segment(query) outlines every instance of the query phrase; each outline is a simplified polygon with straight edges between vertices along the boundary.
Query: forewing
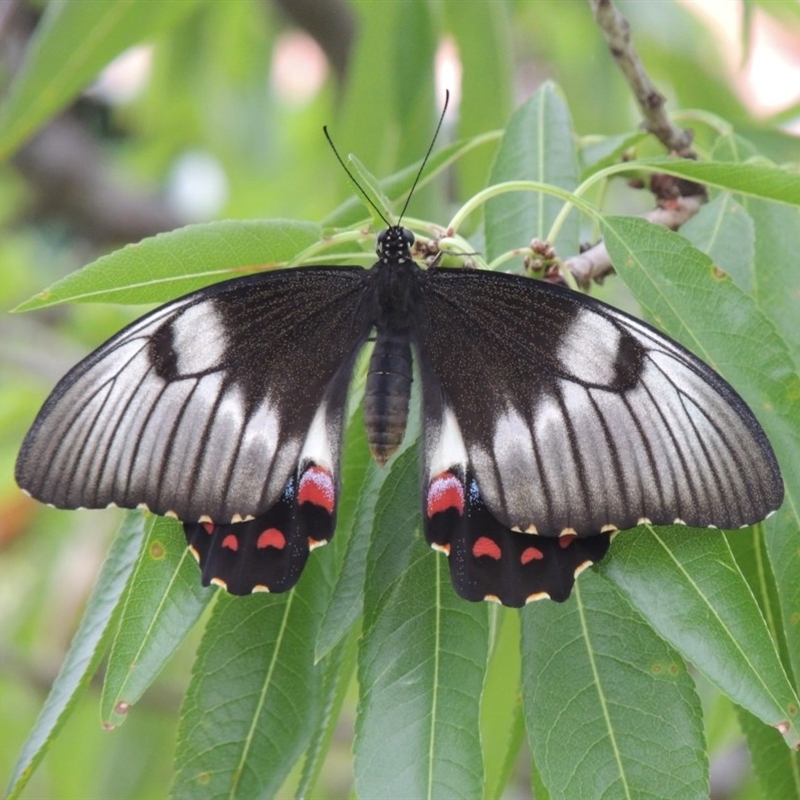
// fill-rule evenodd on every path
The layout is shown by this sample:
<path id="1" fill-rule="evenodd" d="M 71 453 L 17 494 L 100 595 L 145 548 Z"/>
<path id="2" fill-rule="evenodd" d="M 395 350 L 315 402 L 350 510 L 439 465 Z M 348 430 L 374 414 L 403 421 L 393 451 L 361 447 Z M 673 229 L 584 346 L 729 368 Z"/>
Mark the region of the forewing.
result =
<path id="1" fill-rule="evenodd" d="M 41 410 L 22 447 L 16 467 L 17 482 L 35 498 L 62 508 L 145 505 L 157 514 L 170 513 L 185 521 L 208 519 L 221 523 L 261 514 L 279 501 L 305 450 L 336 478 L 342 410 L 353 362 L 370 329 L 363 302 L 365 272 L 357 268 L 322 267 L 276 271 L 217 284 L 160 307 L 120 332 L 80 363 L 61 380 Z"/>
<path id="2" fill-rule="evenodd" d="M 465 491 L 468 472 L 473 475 L 488 509 L 505 527 L 549 535 L 588 535 L 612 528 L 625 529 L 644 519 L 663 525 L 678 520 L 692 526 L 738 527 L 760 521 L 782 502 L 783 486 L 775 456 L 757 420 L 733 389 L 716 373 L 681 346 L 640 321 L 578 293 L 517 276 L 475 271 L 437 269 L 428 272 L 424 306 L 420 310 L 417 347 L 420 357 L 426 420 L 426 476 L 428 484 L 443 472 L 458 474 Z"/>

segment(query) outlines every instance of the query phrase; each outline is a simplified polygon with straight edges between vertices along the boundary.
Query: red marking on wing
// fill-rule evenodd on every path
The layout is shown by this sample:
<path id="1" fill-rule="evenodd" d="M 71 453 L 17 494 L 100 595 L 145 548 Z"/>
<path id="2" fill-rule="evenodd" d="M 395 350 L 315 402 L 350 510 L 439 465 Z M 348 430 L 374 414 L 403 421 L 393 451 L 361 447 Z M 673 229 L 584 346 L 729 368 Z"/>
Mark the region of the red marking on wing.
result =
<path id="1" fill-rule="evenodd" d="M 465 502 L 463 484 L 452 472 L 444 472 L 432 479 L 428 491 L 426 514 L 430 518 L 453 507 L 462 516 Z"/>
<path id="2" fill-rule="evenodd" d="M 286 539 L 283 533 L 279 530 L 275 528 L 269 528 L 262 532 L 258 537 L 256 545 L 257 549 L 264 549 L 268 547 L 272 547 L 281 551 L 286 545 Z"/>
<path id="3" fill-rule="evenodd" d="M 329 514 L 333 513 L 335 502 L 335 489 L 333 480 L 329 471 L 321 467 L 313 466 L 307 469 L 300 479 L 298 493 L 298 504 L 311 503 L 325 509 Z"/>
<path id="4" fill-rule="evenodd" d="M 559 545 L 563 550 L 570 546 L 573 541 L 576 537 L 576 534 L 567 534 L 559 537 Z"/>
<path id="5" fill-rule="evenodd" d="M 223 548 L 232 550 L 234 552 L 238 551 L 239 545 L 237 537 L 233 534 L 228 534 L 223 540 L 221 546 Z"/>
<path id="6" fill-rule="evenodd" d="M 213 534 L 215 527 L 213 523 L 211 522 L 203 522 L 201 524 L 204 529 L 209 535 Z"/>
<path id="7" fill-rule="evenodd" d="M 520 560 L 523 565 L 527 564 L 535 560 L 541 560 L 545 557 L 542 551 L 537 548 L 531 546 L 524 550 L 521 555 Z"/>
<path id="8" fill-rule="evenodd" d="M 501 557 L 501 550 L 495 541 L 487 537 L 479 537 L 473 545 L 472 552 L 475 557 L 487 556 L 495 560 L 499 560 Z"/>

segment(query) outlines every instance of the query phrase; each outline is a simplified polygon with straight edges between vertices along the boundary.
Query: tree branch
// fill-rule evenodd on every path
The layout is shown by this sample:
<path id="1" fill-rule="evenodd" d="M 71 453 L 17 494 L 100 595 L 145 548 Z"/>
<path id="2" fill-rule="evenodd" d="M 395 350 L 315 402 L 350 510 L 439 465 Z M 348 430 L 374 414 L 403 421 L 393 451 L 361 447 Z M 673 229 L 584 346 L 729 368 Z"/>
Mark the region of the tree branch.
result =
<path id="1" fill-rule="evenodd" d="M 603 240 L 579 254 L 565 260 L 564 266 L 574 277 L 579 287 L 587 291 L 593 281 L 602 284 L 604 279 L 613 272 L 613 266 Z M 644 215 L 643 218 L 655 224 L 676 230 L 695 214 L 706 200 L 703 196 L 695 195 L 687 197 L 681 197 Z"/>
<path id="2" fill-rule="evenodd" d="M 588 0 L 596 21 L 603 32 L 611 53 L 628 81 L 644 117 L 644 128 L 660 140 L 668 150 L 680 156 L 694 158 L 695 154 L 691 149 L 692 135 L 690 131 L 684 130 L 675 125 L 664 111 L 665 98 L 657 89 L 649 77 L 633 45 L 630 30 L 630 24 L 614 5 L 613 0 Z"/>
<path id="3" fill-rule="evenodd" d="M 602 31 L 612 54 L 626 78 L 644 117 L 643 127 L 652 134 L 671 152 L 686 158 L 697 158 L 691 147 L 692 133 L 675 125 L 664 111 L 665 100 L 648 75 L 632 43 L 630 25 L 611 0 L 588 0 L 595 19 Z M 693 182 L 657 174 L 650 177 L 650 188 L 657 200 L 657 207 L 643 217 L 656 224 L 676 230 L 696 213 L 707 198 L 705 187 Z M 564 266 L 574 277 L 580 288 L 587 290 L 593 281 L 602 283 L 605 277 L 614 271 L 605 244 L 601 241 L 579 254 L 565 259 Z"/>

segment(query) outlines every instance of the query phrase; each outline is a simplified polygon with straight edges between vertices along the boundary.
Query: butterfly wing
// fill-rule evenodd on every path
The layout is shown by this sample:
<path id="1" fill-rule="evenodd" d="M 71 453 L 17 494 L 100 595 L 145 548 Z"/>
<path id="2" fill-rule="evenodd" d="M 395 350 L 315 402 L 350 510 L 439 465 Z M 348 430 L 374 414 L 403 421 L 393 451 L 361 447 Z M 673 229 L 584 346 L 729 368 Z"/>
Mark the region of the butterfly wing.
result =
<path id="1" fill-rule="evenodd" d="M 531 578 L 467 580 L 468 570 L 453 571 L 454 582 L 464 596 L 479 589 L 498 596 L 515 582 L 521 586 L 508 603 L 514 606 L 537 593 L 563 594 L 555 577 L 568 553 L 573 559 L 574 536 L 608 536 L 610 531 L 632 527 L 640 521 L 732 528 L 758 522 L 782 503 L 783 487 L 775 456 L 757 420 L 732 388 L 699 359 L 649 326 L 596 300 L 546 283 L 503 274 L 439 269 L 429 271 L 425 304 L 420 313 L 418 350 L 420 356 L 426 421 L 425 466 L 426 532 L 431 543 L 452 551 L 449 530 L 481 576 L 512 559 L 509 575 L 527 566 Z M 523 555 L 527 546 L 540 549 L 545 537 L 565 536 L 565 547 L 548 552 Z M 484 507 L 498 523 L 483 543 Z M 459 526 L 445 525 L 444 512 L 458 516 Z M 579 557 L 577 567 L 597 559 Z M 548 573 L 547 560 L 559 563 Z M 531 543 L 530 533 L 542 534 Z"/>
<path id="2" fill-rule="evenodd" d="M 364 269 L 331 267 L 283 270 L 220 283 L 162 306 L 118 333 L 63 377 L 40 412 L 21 449 L 16 468 L 17 483 L 37 499 L 62 508 L 121 506 L 131 508 L 141 506 L 210 528 L 213 535 L 193 545 L 200 555 L 222 550 L 226 555 L 243 552 L 249 542 L 274 527 L 290 540 L 297 540 L 285 518 L 294 506 L 313 500 L 327 515 L 330 531 L 311 540 L 326 540 L 332 531 L 343 410 L 354 360 L 371 327 L 363 305 Z M 267 527 L 253 535 L 226 525 L 267 515 Z M 279 540 L 272 534 L 260 538 L 274 549 Z M 220 547 L 208 547 L 215 536 Z M 292 550 L 281 545 L 284 556 Z M 186 535 L 196 538 L 194 527 Z"/>

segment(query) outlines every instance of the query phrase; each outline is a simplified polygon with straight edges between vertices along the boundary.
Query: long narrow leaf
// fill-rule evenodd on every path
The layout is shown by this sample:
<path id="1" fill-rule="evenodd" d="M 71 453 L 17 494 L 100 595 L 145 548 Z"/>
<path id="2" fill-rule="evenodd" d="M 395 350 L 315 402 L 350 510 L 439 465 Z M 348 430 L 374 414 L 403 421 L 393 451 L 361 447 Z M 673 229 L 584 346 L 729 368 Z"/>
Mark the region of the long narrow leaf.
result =
<path id="1" fill-rule="evenodd" d="M 800 800 L 800 753 L 786 749 L 784 738 L 777 731 L 766 725 L 760 720 L 743 709 L 738 709 L 740 725 L 746 737 L 755 773 L 766 798 L 781 798 L 781 800 Z"/>
<path id="2" fill-rule="evenodd" d="M 144 0 L 55 0 L 49 2 L 21 69 L 0 112 L 0 159 L 4 159 L 49 117 L 61 110 L 84 88 L 111 59 L 133 45 L 158 34 L 175 25 L 196 7 L 200 0 L 182 0 L 178 2 L 154 3 Z"/>
<path id="3" fill-rule="evenodd" d="M 33 772 L 43 757 L 50 743 L 66 721 L 80 695 L 94 675 L 105 652 L 110 626 L 117 612 L 119 603 L 124 594 L 128 577 L 140 549 L 145 533 L 144 515 L 138 513 L 127 514 L 111 548 L 66 657 L 31 733 L 23 748 L 10 780 L 8 791 L 8 798 L 17 798 Z"/>
<path id="4" fill-rule="evenodd" d="M 155 518 L 135 568 L 121 614 L 118 628 L 107 666 L 101 702 L 101 716 L 107 728 L 123 723 L 131 706 L 137 702 L 190 631 L 215 593 L 212 589 L 202 587 L 196 562 L 189 552 L 180 524 L 167 518 Z"/>
<path id="5" fill-rule="evenodd" d="M 491 184 L 511 180 L 533 180 L 548 183 L 570 190 L 575 188 L 579 176 L 569 110 L 558 89 L 552 83 L 545 83 L 532 98 L 513 114 L 504 133 L 491 174 Z M 545 239 L 563 204 L 560 200 L 543 194 L 508 193 L 487 202 L 485 214 L 487 258 L 491 260 L 505 252 L 526 245 L 535 237 Z M 573 214 L 567 220 L 554 244 L 562 253 L 578 252 L 578 217 Z"/>
<path id="6" fill-rule="evenodd" d="M 310 559 L 298 586 L 284 594 L 239 597 L 223 594 L 217 600 L 199 650 L 193 676 L 181 714 L 173 795 L 177 798 L 245 798 L 273 795 L 285 780 L 290 769 L 309 743 L 314 723 L 320 718 L 320 667 L 314 663 L 314 646 L 318 622 L 330 588 L 318 555 Z"/>
<path id="7" fill-rule="evenodd" d="M 320 238 L 321 229 L 313 223 L 282 220 L 264 221 L 227 221 L 193 225 L 149 238 L 106 255 L 64 278 L 34 297 L 18 306 L 15 311 L 26 311 L 69 301 L 79 302 L 153 303 L 168 300 L 206 285 L 211 281 L 237 277 L 256 271 L 285 265 Z"/>
<path id="8" fill-rule="evenodd" d="M 679 528 L 647 528 L 621 533 L 614 542 L 614 557 L 599 568 L 614 581 L 661 635 L 732 699 L 770 725 L 780 726 L 788 744 L 794 746 L 800 744 L 796 717 L 800 703 L 788 680 L 758 607 L 721 534 L 708 531 L 689 531 Z"/>
<path id="9" fill-rule="evenodd" d="M 482 605 L 468 604 L 457 598 L 451 586 L 445 558 L 430 551 L 419 536 L 419 492 L 416 450 L 410 450 L 398 459 L 384 487 L 376 516 L 376 532 L 369 555 L 363 636 L 359 657 L 360 698 L 356 732 L 356 788 L 360 797 L 475 797 L 482 793 L 483 778 L 479 732 L 480 697 L 488 650 L 487 609 Z"/>
<path id="10" fill-rule="evenodd" d="M 568 603 L 541 602 L 524 610 L 522 621 L 523 686 L 527 725 L 535 762 L 553 800 L 581 798 L 703 797 L 708 792 L 701 710 L 692 679 L 678 654 L 665 644 L 610 583 L 590 571 L 579 579 Z"/>

